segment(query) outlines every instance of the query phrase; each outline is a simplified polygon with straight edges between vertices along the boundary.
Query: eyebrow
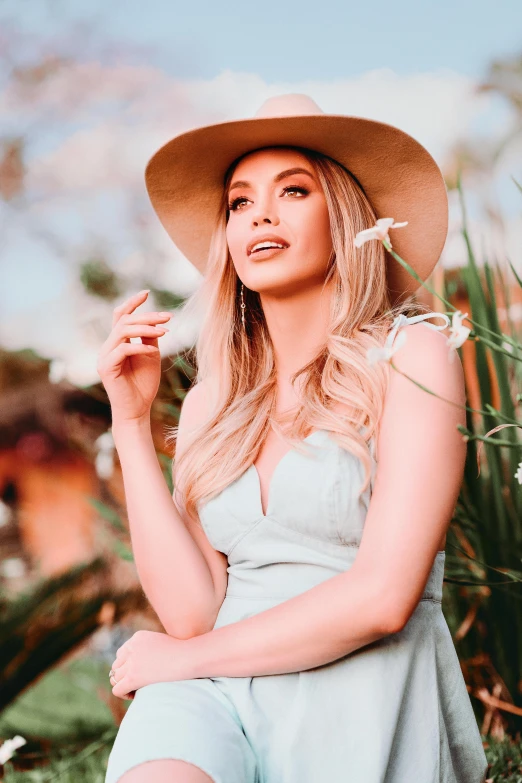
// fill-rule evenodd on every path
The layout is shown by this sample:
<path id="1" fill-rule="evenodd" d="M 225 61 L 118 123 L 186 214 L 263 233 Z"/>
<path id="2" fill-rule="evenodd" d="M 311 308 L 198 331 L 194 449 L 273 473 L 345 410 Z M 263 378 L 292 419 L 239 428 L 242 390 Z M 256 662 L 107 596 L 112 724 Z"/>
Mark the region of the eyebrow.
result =
<path id="1" fill-rule="evenodd" d="M 280 172 L 273 177 L 274 184 L 281 180 L 287 177 L 297 174 L 305 174 L 314 180 L 314 177 L 312 173 L 306 169 L 301 167 L 295 167 Z M 251 187 L 251 183 L 247 181 L 237 180 L 229 187 L 229 192 L 236 188 L 242 187 L 247 188 Z"/>

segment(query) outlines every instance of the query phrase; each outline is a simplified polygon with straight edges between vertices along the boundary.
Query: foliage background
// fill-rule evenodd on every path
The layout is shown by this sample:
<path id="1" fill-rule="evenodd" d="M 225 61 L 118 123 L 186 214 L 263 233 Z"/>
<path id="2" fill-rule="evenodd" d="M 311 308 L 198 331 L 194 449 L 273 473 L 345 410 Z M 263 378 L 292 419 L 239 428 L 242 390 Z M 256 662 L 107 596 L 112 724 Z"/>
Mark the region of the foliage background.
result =
<path id="1" fill-rule="evenodd" d="M 4 768 L 5 780 L 102 780 L 107 754 L 127 705 L 112 696 L 107 675 L 117 647 L 140 626 L 162 630 L 138 583 L 130 549 L 118 461 L 105 436 L 110 428 L 110 408 L 95 369 L 98 350 L 110 328 L 112 308 L 127 295 L 143 288 L 152 290 L 148 308 L 173 310 L 169 334 L 163 338 L 163 381 L 153 411 L 156 448 L 169 487 L 171 454 L 163 446 L 164 425 L 174 423 L 195 369 L 187 352 L 199 325 L 176 320 L 176 310 L 200 278 L 163 233 L 146 197 L 142 173 L 149 156 L 172 135 L 197 125 L 248 115 L 269 95 L 285 92 L 308 92 L 326 111 L 367 116 L 398 125 L 421 141 L 436 158 L 448 185 L 451 229 L 439 264 L 422 295 L 436 310 L 468 312 L 473 330 L 461 350 L 468 391 L 468 458 L 465 479 L 448 537 L 443 609 L 451 630 L 490 763 L 490 780 L 519 780 L 522 706 L 521 521 L 522 489 L 514 473 L 522 459 L 520 446 L 522 271 L 522 51 L 519 4 L 502 0 L 493 15 L 487 3 L 438 4 L 429 10 L 401 0 L 392 13 L 380 0 L 369 19 L 366 9 L 333 4 L 289 3 L 224 8 L 201 2 L 186 8 L 165 4 L 54 2 L 39 0 L 24 4 L 0 1 L 0 260 L 3 284 L 0 293 L 0 738 L 23 734 L 29 741 Z M 62 562 L 50 559 L 52 520 L 23 506 L 18 475 L 39 476 L 46 486 L 62 481 L 64 463 L 81 488 L 65 511 L 68 530 L 88 523 L 88 531 L 74 550 L 61 541 Z M 488 434 L 501 423 L 516 425 Z"/>

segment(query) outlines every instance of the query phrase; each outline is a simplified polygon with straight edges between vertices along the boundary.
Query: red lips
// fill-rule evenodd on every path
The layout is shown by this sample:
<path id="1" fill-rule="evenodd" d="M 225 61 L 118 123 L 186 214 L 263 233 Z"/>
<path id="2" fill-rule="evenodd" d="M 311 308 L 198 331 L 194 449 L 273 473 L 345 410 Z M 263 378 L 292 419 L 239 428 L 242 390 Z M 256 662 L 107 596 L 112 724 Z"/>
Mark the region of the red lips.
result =
<path id="1" fill-rule="evenodd" d="M 265 241 L 269 241 L 277 243 L 283 245 L 286 249 L 289 245 L 289 243 L 281 237 L 277 235 L 273 234 L 264 234 L 258 236 L 254 239 L 249 242 L 246 249 L 247 255 L 251 255 L 253 247 L 261 242 Z"/>

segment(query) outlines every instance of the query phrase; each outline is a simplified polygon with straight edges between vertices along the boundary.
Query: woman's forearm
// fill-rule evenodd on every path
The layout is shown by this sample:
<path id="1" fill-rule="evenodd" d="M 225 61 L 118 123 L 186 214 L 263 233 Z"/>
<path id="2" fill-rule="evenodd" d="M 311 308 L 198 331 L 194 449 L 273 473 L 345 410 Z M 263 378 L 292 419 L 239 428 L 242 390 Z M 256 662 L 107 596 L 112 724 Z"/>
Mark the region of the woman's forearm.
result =
<path id="1" fill-rule="evenodd" d="M 187 529 L 176 508 L 161 469 L 155 450 L 149 419 L 119 423 L 113 420 L 112 432 L 121 465 L 134 559 L 143 590 L 169 635 L 184 639 L 206 632 L 213 627 L 218 609 L 215 589 L 209 567 L 201 551 Z"/>
<path id="2" fill-rule="evenodd" d="M 186 642 L 192 677 L 249 677 L 302 671 L 334 661 L 399 629 L 398 612 L 393 600 L 375 577 L 363 576 L 356 569 L 352 568 L 276 606 L 234 623 L 220 627 Z"/>

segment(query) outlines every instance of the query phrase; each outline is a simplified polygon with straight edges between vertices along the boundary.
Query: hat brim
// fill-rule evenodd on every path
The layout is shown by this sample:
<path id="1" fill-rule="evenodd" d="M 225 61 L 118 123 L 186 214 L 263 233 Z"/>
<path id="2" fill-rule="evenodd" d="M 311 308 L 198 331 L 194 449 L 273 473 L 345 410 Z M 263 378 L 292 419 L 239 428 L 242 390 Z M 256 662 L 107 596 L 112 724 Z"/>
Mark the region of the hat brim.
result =
<path id="1" fill-rule="evenodd" d="M 145 184 L 153 207 L 166 231 L 182 253 L 204 275 L 212 232 L 223 191 L 225 173 L 234 160 L 247 152 L 264 147 L 280 145 L 309 148 L 335 159 L 352 172 L 361 184 L 378 217 L 391 217 L 397 222 L 407 221 L 408 225 L 390 233 L 393 250 L 412 267 L 423 281 L 428 277 L 438 261 L 446 240 L 448 227 L 448 200 L 446 186 L 440 169 L 428 151 L 410 135 L 394 126 L 365 118 L 344 115 L 318 114 L 237 120 L 214 124 L 182 133 L 164 144 L 150 159 L 145 169 Z M 392 301 L 415 292 L 420 284 L 386 251 L 388 284 Z"/>

